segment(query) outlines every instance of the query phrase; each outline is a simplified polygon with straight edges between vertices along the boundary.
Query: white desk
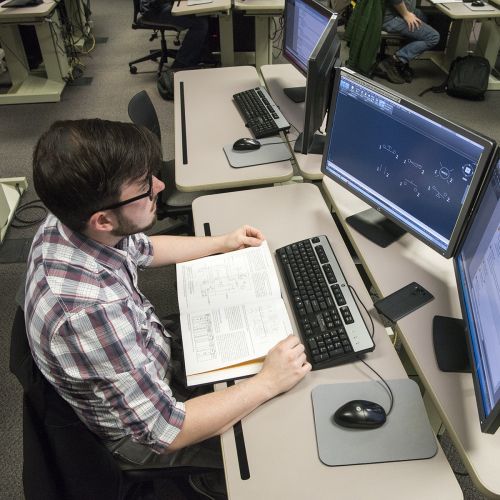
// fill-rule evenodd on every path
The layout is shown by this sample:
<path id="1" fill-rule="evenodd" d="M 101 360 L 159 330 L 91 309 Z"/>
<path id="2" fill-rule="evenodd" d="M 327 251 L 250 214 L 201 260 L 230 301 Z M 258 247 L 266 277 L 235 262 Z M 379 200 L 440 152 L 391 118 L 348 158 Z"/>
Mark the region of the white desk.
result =
<path id="1" fill-rule="evenodd" d="M 232 144 L 239 138 L 251 136 L 238 110 L 232 100 L 232 95 L 237 92 L 250 89 L 261 84 L 255 68 L 247 66 L 184 71 L 176 72 L 174 77 L 175 87 L 174 111 L 175 115 L 175 176 L 177 188 L 182 191 L 216 190 L 276 183 L 290 180 L 293 175 L 293 168 L 290 161 L 279 162 L 243 168 L 234 168 L 230 166 L 223 150 L 223 145 Z M 181 81 L 184 89 L 184 98 L 185 134 L 183 133 L 182 118 Z M 183 152 L 183 141 L 185 145 Z"/>
<path id="2" fill-rule="evenodd" d="M 404 499 L 409 500 L 436 499 L 444 500 L 462 498 L 462 492 L 439 445 L 437 455 L 431 459 L 413 461 L 338 467 L 327 467 L 318 459 L 310 391 L 319 384 L 374 380 L 374 376 L 362 363 L 358 362 L 309 373 L 293 390 L 264 404 L 241 421 L 250 475 L 250 479 L 241 479 L 233 430 L 227 432 L 221 437 L 229 497 L 236 500 L 275 499 L 300 500 L 310 498 L 316 500 Z M 222 234 L 246 222 L 262 229 L 272 251 L 288 243 L 318 234 L 326 234 L 334 245 L 336 254 L 348 281 L 354 286 L 364 304 L 370 304 L 369 296 L 335 225 L 318 188 L 310 183 L 217 194 L 198 198 L 192 203 L 196 235 L 204 235 L 204 223 L 209 222 L 213 235 Z M 375 320 L 375 351 L 367 355 L 366 361 L 388 379 L 406 378 L 405 372 L 381 324 Z M 295 330 L 296 326 L 286 295 L 283 295 Z M 218 388 L 226 386 L 219 383 Z"/>
<path id="3" fill-rule="evenodd" d="M 500 47 L 500 27 L 496 22 L 496 18 L 500 18 L 500 9 L 498 8 L 494 11 L 473 11 L 461 2 L 456 3 L 434 4 L 441 12 L 452 19 L 452 26 L 444 54 L 434 54 L 430 57 L 437 65 L 447 72 L 452 61 L 458 56 L 465 56 L 469 48 L 469 42 L 472 30 L 474 20 L 480 21 L 482 25 L 475 52 L 476 55 L 480 55 L 488 59 L 492 68 L 494 68 Z M 488 90 L 500 90 L 500 80 L 490 75 Z"/>
<path id="4" fill-rule="evenodd" d="M 187 0 L 176 0 L 172 9 L 172 15 L 217 15 L 219 22 L 221 58 L 221 66 L 234 66 L 235 62 L 232 9 L 242 12 L 246 15 L 255 17 L 255 64 L 258 70 L 264 64 L 272 64 L 272 45 L 270 40 L 271 26 L 271 17 L 281 15 L 284 9 L 284 0 L 234 0 L 234 4 L 229 0 L 214 0 L 210 3 L 193 6 L 187 6 Z"/>
<path id="5" fill-rule="evenodd" d="M 261 70 L 262 77 L 270 94 L 292 127 L 287 137 L 289 141 L 294 141 L 303 130 L 305 111 L 305 103 L 295 103 L 284 94 L 283 90 L 284 88 L 305 86 L 306 80 L 302 74 L 290 64 L 262 65 Z M 323 178 L 321 171 L 321 165 L 322 155 L 316 154 L 310 154 L 306 155 L 295 152 L 294 155 L 301 175 L 308 180 L 319 180 Z"/>
<path id="6" fill-rule="evenodd" d="M 324 177 L 323 182 L 324 190 L 355 248 L 380 296 L 386 296 L 413 281 L 417 281 L 434 295 L 435 299 L 398 322 L 397 327 L 405 349 L 438 412 L 466 467 L 478 489 L 490 497 L 500 498 L 500 475 L 498 471 L 498 459 L 500 452 L 500 432 L 490 435 L 481 433 L 471 374 L 441 372 L 437 366 L 434 353 L 432 337 L 432 320 L 435 314 L 461 318 L 458 295 L 454 278 L 452 262 L 444 258 L 408 233 L 385 249 L 377 246 L 344 223 L 346 217 L 368 208 L 366 204 L 330 179 Z"/>
<path id="7" fill-rule="evenodd" d="M 56 3 L 50 0 L 46 0 L 43 4 L 34 7 L 20 8 L 2 8 L 0 3 L 0 43 L 3 47 L 12 85 L 7 94 L 0 94 L 0 104 L 36 103 L 41 102 L 55 102 L 60 101 L 60 97 L 66 83 L 64 79 L 70 72 L 67 57 L 63 50 L 63 37 L 57 26 L 61 24 L 56 9 Z M 42 54 L 45 72 L 30 72 L 26 55 L 18 28 L 19 24 L 27 24 L 34 25 Z M 56 32 L 59 43 L 57 44 L 51 30 Z M 45 17 L 51 17 L 53 23 L 44 22 Z"/>

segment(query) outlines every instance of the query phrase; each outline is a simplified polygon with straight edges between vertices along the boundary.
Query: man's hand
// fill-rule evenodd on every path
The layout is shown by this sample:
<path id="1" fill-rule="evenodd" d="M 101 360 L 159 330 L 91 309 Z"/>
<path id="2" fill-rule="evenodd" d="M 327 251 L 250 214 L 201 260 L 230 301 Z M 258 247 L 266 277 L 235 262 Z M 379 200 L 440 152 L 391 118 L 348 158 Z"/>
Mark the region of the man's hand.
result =
<path id="1" fill-rule="evenodd" d="M 407 11 L 406 15 L 404 16 L 404 20 L 406 21 L 408 28 L 411 31 L 418 30 L 419 28 L 422 24 L 422 20 L 419 19 L 416 15 L 412 13 Z"/>
<path id="2" fill-rule="evenodd" d="M 236 230 L 223 236 L 223 244 L 224 252 L 227 252 L 253 246 L 259 246 L 264 241 L 264 237 L 261 232 L 257 229 L 248 225 L 244 225 Z"/>
<path id="3" fill-rule="evenodd" d="M 305 349 L 296 336 L 290 335 L 270 350 L 264 362 L 262 370 L 256 376 L 265 386 L 269 392 L 269 397 L 273 397 L 289 390 L 297 384 L 311 369 L 310 363 L 306 361 Z"/>

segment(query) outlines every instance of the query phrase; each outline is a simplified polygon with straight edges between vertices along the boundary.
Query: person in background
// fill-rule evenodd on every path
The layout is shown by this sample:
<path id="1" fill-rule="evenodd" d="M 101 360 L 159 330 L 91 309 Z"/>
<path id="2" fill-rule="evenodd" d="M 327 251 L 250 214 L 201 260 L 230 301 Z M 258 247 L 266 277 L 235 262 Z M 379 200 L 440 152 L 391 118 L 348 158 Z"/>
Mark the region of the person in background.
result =
<path id="1" fill-rule="evenodd" d="M 412 82 L 413 72 L 409 65 L 410 61 L 417 57 L 425 51 L 433 48 L 439 43 L 440 37 L 439 33 L 433 28 L 425 22 L 424 14 L 420 10 L 416 8 L 416 0 L 387 0 L 386 5 L 382 28 L 387 32 L 400 34 L 410 41 L 398 50 L 395 54 L 384 59 L 379 65 L 379 69 L 386 78 L 393 83 L 397 83 Z"/>
<path id="2" fill-rule="evenodd" d="M 187 29 L 187 32 L 170 69 L 165 70 L 159 77 L 158 85 L 158 89 L 163 98 L 167 100 L 172 100 L 174 95 L 173 86 L 173 71 L 197 66 L 200 63 L 202 54 L 205 48 L 208 31 L 208 18 L 203 16 L 173 16 L 171 12 L 173 5 L 173 1 L 169 0 L 140 0 L 140 7 L 142 19 L 153 23 L 161 23 L 173 25 L 183 29 Z"/>

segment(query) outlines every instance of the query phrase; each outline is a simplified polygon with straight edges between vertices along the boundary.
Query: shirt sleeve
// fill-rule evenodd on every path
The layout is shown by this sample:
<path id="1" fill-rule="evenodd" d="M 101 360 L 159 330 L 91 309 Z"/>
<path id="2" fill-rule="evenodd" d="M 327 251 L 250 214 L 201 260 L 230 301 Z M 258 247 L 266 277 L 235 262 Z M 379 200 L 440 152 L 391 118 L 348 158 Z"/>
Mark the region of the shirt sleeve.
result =
<path id="1" fill-rule="evenodd" d="M 65 386 L 74 388 L 78 399 L 79 413 L 100 429 L 119 425 L 138 442 L 146 445 L 159 454 L 165 451 L 181 430 L 185 416 L 185 405 L 175 399 L 165 377 L 170 355 L 169 345 L 160 345 L 162 340 L 142 329 L 130 312 L 130 306 L 126 300 L 93 307 L 70 316 L 53 337 L 50 348 L 65 379 Z"/>
<path id="2" fill-rule="evenodd" d="M 129 252 L 131 257 L 136 263 L 139 267 L 144 268 L 149 266 L 152 262 L 154 253 L 152 244 L 149 238 L 143 233 L 137 233 L 129 237 Z"/>

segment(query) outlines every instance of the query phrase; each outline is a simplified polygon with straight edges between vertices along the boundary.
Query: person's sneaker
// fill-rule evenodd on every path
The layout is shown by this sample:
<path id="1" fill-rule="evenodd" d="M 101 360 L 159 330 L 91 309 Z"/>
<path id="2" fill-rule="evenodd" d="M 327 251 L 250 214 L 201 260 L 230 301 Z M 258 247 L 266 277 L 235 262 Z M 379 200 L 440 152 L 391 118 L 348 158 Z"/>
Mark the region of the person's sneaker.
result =
<path id="1" fill-rule="evenodd" d="M 223 471 L 215 470 L 217 471 L 201 474 L 193 475 L 189 475 L 188 480 L 189 484 L 193 490 L 207 498 L 213 500 L 227 500 L 227 493 L 224 474 Z"/>
<path id="2" fill-rule="evenodd" d="M 166 69 L 168 70 L 162 72 L 159 76 L 157 80 L 157 86 L 160 96 L 164 99 L 170 101 L 174 99 L 174 90 L 173 71 L 170 69 Z"/>
<path id="3" fill-rule="evenodd" d="M 390 56 L 380 62 L 378 66 L 378 70 L 379 70 L 381 75 L 382 73 L 386 79 L 393 83 L 397 84 L 401 84 L 405 82 L 404 78 L 400 74 L 396 66 L 396 61 Z"/>
<path id="4" fill-rule="evenodd" d="M 407 83 L 411 83 L 413 79 L 414 75 L 413 71 L 410 67 L 408 63 L 404 63 L 401 61 L 396 61 L 396 67 L 398 71 L 401 76 Z"/>

